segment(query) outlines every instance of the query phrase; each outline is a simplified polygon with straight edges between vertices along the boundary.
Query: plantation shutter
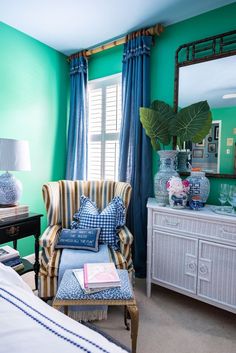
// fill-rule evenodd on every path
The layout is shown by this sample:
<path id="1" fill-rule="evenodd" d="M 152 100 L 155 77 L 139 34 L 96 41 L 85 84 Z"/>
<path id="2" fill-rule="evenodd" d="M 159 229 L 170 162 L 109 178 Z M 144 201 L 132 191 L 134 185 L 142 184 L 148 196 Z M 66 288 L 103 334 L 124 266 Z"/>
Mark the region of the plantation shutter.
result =
<path id="1" fill-rule="evenodd" d="M 89 180 L 117 180 L 118 174 L 119 142 L 119 137 L 121 117 L 121 74 L 89 82 L 89 126 L 88 163 L 88 176 Z"/>

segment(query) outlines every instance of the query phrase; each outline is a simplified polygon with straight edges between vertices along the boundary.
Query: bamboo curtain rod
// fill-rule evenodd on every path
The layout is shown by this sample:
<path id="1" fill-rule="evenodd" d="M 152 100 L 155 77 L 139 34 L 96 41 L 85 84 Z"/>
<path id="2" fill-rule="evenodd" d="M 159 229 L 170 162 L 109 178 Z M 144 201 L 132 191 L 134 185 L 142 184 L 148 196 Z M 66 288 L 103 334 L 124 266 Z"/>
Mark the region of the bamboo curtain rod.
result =
<path id="1" fill-rule="evenodd" d="M 69 55 L 68 61 L 70 61 L 72 59 L 81 55 L 85 55 L 88 57 L 92 55 L 103 51 L 123 44 L 126 43 L 127 39 L 127 36 L 125 36 L 119 39 L 105 44 L 94 48 L 93 49 L 85 50 L 81 52 L 73 54 L 70 57 Z M 163 25 L 159 24 L 157 24 L 147 29 L 134 32 L 134 36 L 136 34 L 138 37 L 144 31 L 145 33 L 153 36 L 156 35 L 160 35 L 164 30 L 164 29 Z"/>

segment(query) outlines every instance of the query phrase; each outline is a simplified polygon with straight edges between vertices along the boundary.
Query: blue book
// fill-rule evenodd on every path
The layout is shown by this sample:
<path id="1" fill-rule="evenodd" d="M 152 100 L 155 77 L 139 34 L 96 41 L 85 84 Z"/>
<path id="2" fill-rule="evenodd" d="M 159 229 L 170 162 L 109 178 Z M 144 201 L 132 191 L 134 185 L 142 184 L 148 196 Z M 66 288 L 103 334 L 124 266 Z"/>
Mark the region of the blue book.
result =
<path id="1" fill-rule="evenodd" d="M 18 265 L 22 263 L 22 261 L 20 257 L 18 256 L 12 259 L 1 262 L 6 266 L 9 266 L 13 267 Z"/>

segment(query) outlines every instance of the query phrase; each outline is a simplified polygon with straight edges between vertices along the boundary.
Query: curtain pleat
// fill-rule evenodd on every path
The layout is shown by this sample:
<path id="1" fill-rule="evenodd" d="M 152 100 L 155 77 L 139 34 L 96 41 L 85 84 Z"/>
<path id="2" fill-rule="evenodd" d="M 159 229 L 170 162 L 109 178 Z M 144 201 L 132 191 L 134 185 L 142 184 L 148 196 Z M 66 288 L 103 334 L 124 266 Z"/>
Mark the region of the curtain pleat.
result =
<path id="1" fill-rule="evenodd" d="M 132 195 L 128 215 L 128 224 L 134 236 L 134 263 L 136 276 L 143 277 L 146 275 L 146 251 L 147 229 L 147 214 L 146 205 L 148 197 L 153 196 L 152 157 L 152 150 L 150 142 L 140 122 L 139 107 L 150 107 L 150 50 L 152 41 L 152 37 L 147 35 L 142 35 L 128 41 L 124 46 L 122 74 L 122 119 L 120 137 L 119 180 L 129 182 L 132 187 Z"/>
<path id="2" fill-rule="evenodd" d="M 81 55 L 81 56 L 73 58 L 70 63 L 70 109 L 69 122 L 67 146 L 66 176 L 66 179 L 73 180 L 86 180 L 87 178 L 88 133 L 88 124 L 87 101 L 87 86 L 88 68 L 86 56 Z"/>

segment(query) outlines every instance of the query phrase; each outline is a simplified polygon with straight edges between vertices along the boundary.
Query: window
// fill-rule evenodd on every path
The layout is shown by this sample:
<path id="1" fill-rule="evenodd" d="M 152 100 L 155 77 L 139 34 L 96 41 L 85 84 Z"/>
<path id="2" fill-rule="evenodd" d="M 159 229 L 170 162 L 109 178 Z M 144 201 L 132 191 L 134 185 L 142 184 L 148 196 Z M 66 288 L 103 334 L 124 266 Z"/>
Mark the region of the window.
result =
<path id="1" fill-rule="evenodd" d="M 89 123 L 88 130 L 89 134 L 88 151 L 88 180 L 94 180 L 104 179 L 109 180 L 117 180 L 118 176 L 119 143 L 119 136 L 121 116 L 121 74 L 118 74 L 101 79 L 90 81 L 88 86 L 89 102 Z"/>

